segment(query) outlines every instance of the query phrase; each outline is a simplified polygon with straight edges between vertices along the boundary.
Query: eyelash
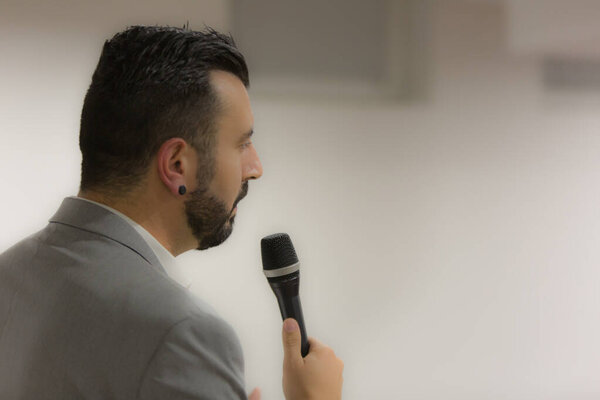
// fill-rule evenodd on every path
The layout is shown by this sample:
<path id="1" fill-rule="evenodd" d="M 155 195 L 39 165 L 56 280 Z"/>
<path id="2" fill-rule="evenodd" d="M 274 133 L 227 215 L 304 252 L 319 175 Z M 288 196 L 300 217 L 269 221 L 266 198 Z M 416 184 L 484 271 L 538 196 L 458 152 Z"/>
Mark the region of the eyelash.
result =
<path id="1" fill-rule="evenodd" d="M 253 143 L 250 141 L 243 143 L 241 146 L 242 149 L 245 149 L 251 145 Z"/>

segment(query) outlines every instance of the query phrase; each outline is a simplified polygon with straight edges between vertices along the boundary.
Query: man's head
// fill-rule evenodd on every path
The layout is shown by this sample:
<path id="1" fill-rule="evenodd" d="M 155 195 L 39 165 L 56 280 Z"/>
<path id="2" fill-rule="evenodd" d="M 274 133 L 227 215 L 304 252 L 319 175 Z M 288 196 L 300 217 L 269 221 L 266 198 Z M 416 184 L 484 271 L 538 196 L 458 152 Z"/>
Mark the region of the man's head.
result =
<path id="1" fill-rule="evenodd" d="M 219 116 L 215 124 L 217 139 L 214 154 L 214 175 L 207 188 L 201 184 L 190 194 L 191 199 L 185 202 L 185 207 L 188 223 L 192 229 L 194 235 L 199 241 L 197 249 L 204 249 L 216 246 L 223 242 L 231 233 L 238 202 L 248 193 L 248 179 L 256 179 L 262 175 L 262 167 L 251 140 L 253 132 L 253 118 L 247 93 L 241 81 L 231 74 L 223 71 L 215 71 L 211 73 L 213 85 L 221 104 Z"/>
<path id="2" fill-rule="evenodd" d="M 247 180 L 260 177 L 262 169 L 255 150 L 245 134 L 252 131 L 253 120 L 246 89 L 249 84 L 248 73 L 244 58 L 236 48 L 231 38 L 209 29 L 203 32 L 174 28 L 137 26 L 117 34 L 105 44 L 84 103 L 81 120 L 80 145 L 82 156 L 81 192 L 98 192 L 105 198 L 120 199 L 141 188 L 151 187 L 153 177 L 161 181 L 163 192 L 177 199 L 169 199 L 169 204 L 179 202 L 199 248 L 207 248 L 219 244 L 229 235 L 235 214 L 234 207 L 247 190 Z M 177 189 L 182 183 L 191 190 L 184 196 L 178 195 Z M 194 182 L 190 181 L 190 162 L 194 159 Z M 230 149 L 235 141 L 237 153 Z"/>

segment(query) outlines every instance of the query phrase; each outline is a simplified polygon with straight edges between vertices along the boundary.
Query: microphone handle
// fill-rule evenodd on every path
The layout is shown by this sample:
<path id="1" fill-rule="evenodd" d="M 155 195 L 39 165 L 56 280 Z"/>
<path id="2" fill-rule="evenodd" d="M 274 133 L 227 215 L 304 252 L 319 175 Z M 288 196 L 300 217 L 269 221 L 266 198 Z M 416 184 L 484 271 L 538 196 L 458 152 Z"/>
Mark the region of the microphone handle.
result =
<path id="1" fill-rule="evenodd" d="M 309 353 L 309 346 L 304 322 L 302 309 L 299 295 L 291 296 L 284 296 L 281 291 L 274 290 L 275 294 L 277 298 L 283 321 L 288 318 L 294 318 L 298 323 L 301 334 L 301 352 L 303 358 Z"/>

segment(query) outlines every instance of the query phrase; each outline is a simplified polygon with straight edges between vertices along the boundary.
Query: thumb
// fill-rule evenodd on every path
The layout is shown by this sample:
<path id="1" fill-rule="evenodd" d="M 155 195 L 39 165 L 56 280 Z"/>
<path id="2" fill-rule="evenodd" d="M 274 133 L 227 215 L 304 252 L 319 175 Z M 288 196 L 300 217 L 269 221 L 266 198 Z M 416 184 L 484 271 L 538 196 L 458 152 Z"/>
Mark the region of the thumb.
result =
<path id="1" fill-rule="evenodd" d="M 284 355 L 284 363 L 289 362 L 295 364 L 302 361 L 301 348 L 301 336 L 298 324 L 296 320 L 292 318 L 289 318 L 284 321 L 282 334 Z"/>

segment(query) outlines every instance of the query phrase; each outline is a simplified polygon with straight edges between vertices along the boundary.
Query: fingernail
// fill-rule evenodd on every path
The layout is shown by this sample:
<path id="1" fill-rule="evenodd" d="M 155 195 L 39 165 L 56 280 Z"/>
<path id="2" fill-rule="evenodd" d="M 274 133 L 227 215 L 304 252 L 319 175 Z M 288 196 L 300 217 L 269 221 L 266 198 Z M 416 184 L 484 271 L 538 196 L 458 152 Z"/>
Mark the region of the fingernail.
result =
<path id="1" fill-rule="evenodd" d="M 284 322 L 284 328 L 286 332 L 292 332 L 296 330 L 297 330 L 297 323 L 292 319 L 286 319 Z"/>

